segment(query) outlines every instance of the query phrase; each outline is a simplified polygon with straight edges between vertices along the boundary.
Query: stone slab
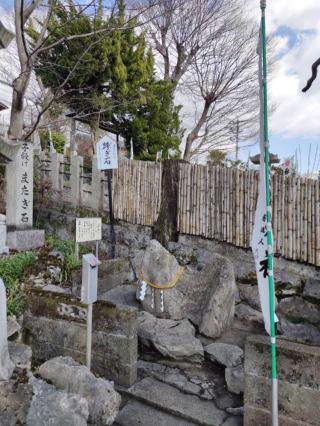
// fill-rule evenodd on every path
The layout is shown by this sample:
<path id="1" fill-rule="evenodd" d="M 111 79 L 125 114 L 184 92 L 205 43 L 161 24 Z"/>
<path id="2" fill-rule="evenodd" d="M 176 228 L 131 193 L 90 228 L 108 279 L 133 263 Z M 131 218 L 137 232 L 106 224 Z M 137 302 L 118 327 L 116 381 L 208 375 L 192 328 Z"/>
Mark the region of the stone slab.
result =
<path id="1" fill-rule="evenodd" d="M 24 320 L 25 338 L 31 341 L 33 358 L 37 364 L 58 356 L 70 356 L 79 362 L 85 364 L 86 360 L 86 326 L 75 322 L 71 322 L 26 314 Z M 137 337 L 128 338 L 124 335 L 110 334 L 100 332 L 93 332 L 92 341 L 92 366 L 93 372 L 118 384 L 124 386 L 130 386 L 136 381 L 137 373 Z"/>
<path id="2" fill-rule="evenodd" d="M 81 324 L 86 324 L 86 305 L 82 304 L 79 299 L 68 294 L 57 293 L 36 288 L 27 290 L 28 307 L 32 315 L 36 316 L 40 316 L 53 319 L 62 319 Z M 127 306 L 116 306 L 113 302 L 99 300 L 94 304 L 93 315 L 93 331 L 103 331 L 104 333 L 119 334 L 130 338 L 136 336 L 137 332 L 137 310 Z"/>
<path id="3" fill-rule="evenodd" d="M 9 231 L 7 234 L 7 243 L 9 248 L 14 250 L 21 251 L 29 250 L 38 248 L 44 246 L 45 242 L 45 234 L 44 230 L 20 230 L 18 231 Z"/>
<path id="4" fill-rule="evenodd" d="M 278 381 L 279 393 L 279 415 L 289 418 L 301 423 L 306 422 L 315 425 L 319 425 L 320 411 L 319 406 L 320 394 L 319 390 L 317 390 L 282 381 Z M 271 411 L 271 395 L 272 391 L 271 386 L 271 380 L 264 377 L 261 377 L 246 375 L 245 380 L 245 407 L 248 405 L 261 409 L 265 409 Z"/>
<path id="5" fill-rule="evenodd" d="M 244 426 L 270 426 L 272 423 L 271 415 L 269 411 L 261 408 L 260 409 L 250 406 L 246 406 L 244 413 Z M 314 424 L 298 421 L 295 420 L 286 416 L 279 415 L 279 424 L 282 426 L 317 426 Z"/>
<path id="6" fill-rule="evenodd" d="M 279 423 L 286 426 L 307 425 L 319 425 L 320 411 L 319 403 L 320 397 L 320 347 L 299 344 L 278 338 L 277 350 L 279 393 L 279 415 L 284 420 Z M 268 337 L 256 336 L 250 336 L 247 341 L 245 353 L 245 389 L 244 398 L 245 424 L 270 425 L 271 395 L 270 346 Z"/>
<path id="7" fill-rule="evenodd" d="M 128 402 L 125 406 L 120 412 L 116 419 L 115 425 L 122 426 L 149 426 L 152 418 L 152 426 L 194 426 L 196 423 L 188 421 L 184 419 L 178 418 L 170 414 L 160 411 L 155 408 L 144 403 L 137 401 L 133 400 Z"/>
<path id="8" fill-rule="evenodd" d="M 46 361 L 50 358 L 58 356 L 70 356 L 81 363 L 85 363 L 86 355 L 86 307 L 77 298 L 70 295 L 32 288 L 27 290 L 28 312 L 24 317 L 25 338 L 30 340 L 34 359 L 37 363 Z M 130 386 L 135 382 L 137 375 L 137 310 L 126 306 L 117 306 L 110 302 L 104 301 L 98 301 L 93 306 L 92 364 L 94 372 L 123 386 Z"/>
<path id="9" fill-rule="evenodd" d="M 277 338 L 277 357 L 278 379 L 289 383 L 293 383 L 312 388 L 317 388 L 320 383 L 316 376 L 316 362 L 320 360 L 320 347 L 300 344 L 291 342 L 287 340 Z M 249 374 L 268 378 L 271 376 L 270 367 L 270 345 L 268 337 L 258 336 L 248 336 L 245 352 L 245 375 Z"/>
<path id="10" fill-rule="evenodd" d="M 165 410 L 170 414 L 175 415 L 202 426 L 220 426 L 228 415 L 223 411 L 216 408 L 214 402 L 201 400 L 198 397 L 184 394 L 175 388 L 151 378 L 145 378 L 133 386 L 128 391 L 129 394 L 138 399 L 157 408 Z"/>

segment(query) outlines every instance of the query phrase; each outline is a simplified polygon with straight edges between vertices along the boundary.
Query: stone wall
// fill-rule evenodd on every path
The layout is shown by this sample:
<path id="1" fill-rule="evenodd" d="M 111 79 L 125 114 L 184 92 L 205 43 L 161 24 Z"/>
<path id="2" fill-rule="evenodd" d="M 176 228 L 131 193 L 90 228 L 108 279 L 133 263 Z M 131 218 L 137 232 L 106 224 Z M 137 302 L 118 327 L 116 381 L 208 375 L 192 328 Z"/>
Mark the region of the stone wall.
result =
<path id="1" fill-rule="evenodd" d="M 31 346 L 35 363 L 40 363 L 57 356 L 72 356 L 77 362 L 86 363 L 86 306 L 81 304 L 79 300 L 69 295 L 34 289 L 30 289 L 27 293 L 29 309 L 24 318 L 25 339 Z M 94 373 L 113 381 L 118 385 L 130 386 L 135 382 L 137 374 L 137 313 L 134 308 L 119 306 L 115 307 L 112 303 L 104 301 L 97 301 L 93 307 L 92 365 Z"/>
<path id="2" fill-rule="evenodd" d="M 308 264 L 276 257 L 274 261 L 274 269 L 277 301 L 278 301 L 277 311 L 279 319 L 278 332 L 297 341 L 320 345 L 320 268 Z M 253 256 L 250 249 L 243 249 L 226 243 L 194 236 L 180 234 L 178 242 L 169 243 L 169 249 L 182 265 L 192 264 L 201 269 L 209 260 L 212 253 L 218 253 L 228 258 L 234 266 L 236 280 L 239 292 L 236 301 L 236 325 L 250 332 L 257 330 L 263 331 L 263 323 L 259 300 Z M 116 239 L 116 257 L 126 257 L 133 258 L 140 250 L 144 250 L 152 237 L 152 228 L 139 225 L 134 225 L 118 221 L 115 227 Z M 48 232 L 57 235 L 62 239 L 74 239 L 75 231 L 75 213 L 70 211 L 63 213 L 52 210 L 48 211 L 42 210 L 40 214 L 41 226 L 45 226 Z M 110 225 L 103 223 L 103 238 L 100 244 L 101 252 L 111 253 Z M 89 212 L 77 212 L 78 215 L 87 215 Z"/>
<path id="3" fill-rule="evenodd" d="M 279 391 L 279 422 L 281 426 L 304 426 L 319 425 L 320 413 L 320 348 L 293 343 L 282 339 L 278 339 L 277 348 Z M 247 339 L 245 350 L 245 362 L 244 425 L 249 426 L 254 425 L 267 426 L 271 424 L 270 410 L 271 406 L 271 392 L 270 347 L 268 338 L 254 336 Z"/>

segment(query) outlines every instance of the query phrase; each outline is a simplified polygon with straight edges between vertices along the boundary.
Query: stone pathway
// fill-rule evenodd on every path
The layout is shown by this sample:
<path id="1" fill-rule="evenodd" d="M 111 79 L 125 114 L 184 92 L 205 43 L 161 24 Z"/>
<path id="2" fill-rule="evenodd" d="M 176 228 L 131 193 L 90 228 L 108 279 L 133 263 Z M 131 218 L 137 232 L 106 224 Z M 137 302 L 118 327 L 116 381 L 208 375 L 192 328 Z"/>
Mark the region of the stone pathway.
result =
<path id="1" fill-rule="evenodd" d="M 211 368 L 205 365 L 200 368 L 187 369 L 173 368 L 157 362 L 148 362 L 139 360 L 138 367 L 139 381 L 129 389 L 121 389 L 122 396 L 125 403 L 115 421 L 115 426 L 189 426 L 193 425 L 212 426 L 241 426 L 243 422 L 241 408 L 243 404 L 242 397 L 234 395 L 227 391 L 222 372 Z M 232 415 L 236 413 L 241 415 Z"/>

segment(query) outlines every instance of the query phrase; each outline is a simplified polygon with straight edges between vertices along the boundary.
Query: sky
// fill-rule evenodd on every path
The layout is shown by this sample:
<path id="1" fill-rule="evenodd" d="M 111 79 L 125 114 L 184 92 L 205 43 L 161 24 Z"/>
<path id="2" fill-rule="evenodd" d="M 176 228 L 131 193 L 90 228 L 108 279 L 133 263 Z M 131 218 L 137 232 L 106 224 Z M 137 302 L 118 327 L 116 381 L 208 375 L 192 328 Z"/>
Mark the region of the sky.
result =
<path id="1" fill-rule="evenodd" d="M 320 55 L 320 0 L 267 0 L 267 7 L 266 18 L 267 32 L 275 37 L 277 44 L 276 52 L 277 62 L 272 79 L 269 85 L 269 98 L 277 107 L 275 111 L 270 118 L 269 127 L 271 151 L 277 154 L 282 159 L 292 156 L 297 152 L 300 171 L 305 172 L 312 169 L 318 146 L 318 153 L 320 161 L 320 75 L 308 92 L 304 94 L 300 91 L 311 74 L 311 65 Z M 259 0 L 247 0 L 248 9 L 259 21 L 260 13 Z M 244 160 L 258 152 L 258 144 L 249 148 L 240 149 L 240 156 Z M 0 0 L 0 5 L 8 10 L 13 4 L 13 0 Z M 318 159 L 317 157 L 314 168 L 317 168 Z"/>
<path id="2" fill-rule="evenodd" d="M 277 62 L 273 78 L 269 85 L 269 99 L 276 104 L 277 108 L 270 118 L 269 125 L 269 135 L 271 151 L 277 154 L 282 159 L 297 154 L 300 171 L 307 172 L 309 162 L 309 171 L 312 170 L 318 143 L 318 156 L 320 152 L 320 75 L 306 94 L 301 91 L 311 74 L 311 65 L 320 55 L 320 0 L 267 0 L 267 8 L 266 17 L 267 33 L 271 34 L 276 38 L 277 46 Z M 243 159 L 258 152 L 258 145 L 240 151 Z M 257 9 L 257 19 L 259 19 L 259 0 L 250 0 L 251 8 Z M 317 157 L 315 167 L 316 169 L 318 161 Z"/>

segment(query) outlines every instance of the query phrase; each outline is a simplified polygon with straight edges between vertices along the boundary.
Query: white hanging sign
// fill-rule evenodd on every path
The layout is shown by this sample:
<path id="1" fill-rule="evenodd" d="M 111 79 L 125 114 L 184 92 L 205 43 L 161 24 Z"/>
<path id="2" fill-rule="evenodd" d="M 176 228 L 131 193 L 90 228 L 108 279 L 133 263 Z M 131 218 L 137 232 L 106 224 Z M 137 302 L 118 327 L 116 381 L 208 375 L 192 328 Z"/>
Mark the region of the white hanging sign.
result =
<path id="1" fill-rule="evenodd" d="M 102 222 L 101 218 L 76 218 L 76 243 L 94 241 L 98 241 L 102 239 Z"/>
<path id="2" fill-rule="evenodd" d="M 117 169 L 118 167 L 117 143 L 109 139 L 105 135 L 98 143 L 96 147 L 97 149 L 97 168 L 100 170 Z"/>
<path id="3" fill-rule="evenodd" d="M 263 87 L 262 72 L 261 45 L 259 45 L 259 73 L 260 95 L 260 135 L 259 139 L 260 149 L 260 165 L 259 190 L 254 223 L 251 245 L 255 262 L 260 302 L 266 330 L 270 335 L 271 331 L 270 323 L 269 288 L 269 276 L 270 272 L 268 269 L 268 254 L 273 248 L 268 246 L 267 234 L 268 230 L 267 215 L 266 188 L 266 175 L 264 153 L 264 138 L 263 101 Z M 279 319 L 274 314 L 275 322 Z M 271 228 L 269 232 L 273 232 Z M 274 293 L 272 296 L 275 299 Z"/>

